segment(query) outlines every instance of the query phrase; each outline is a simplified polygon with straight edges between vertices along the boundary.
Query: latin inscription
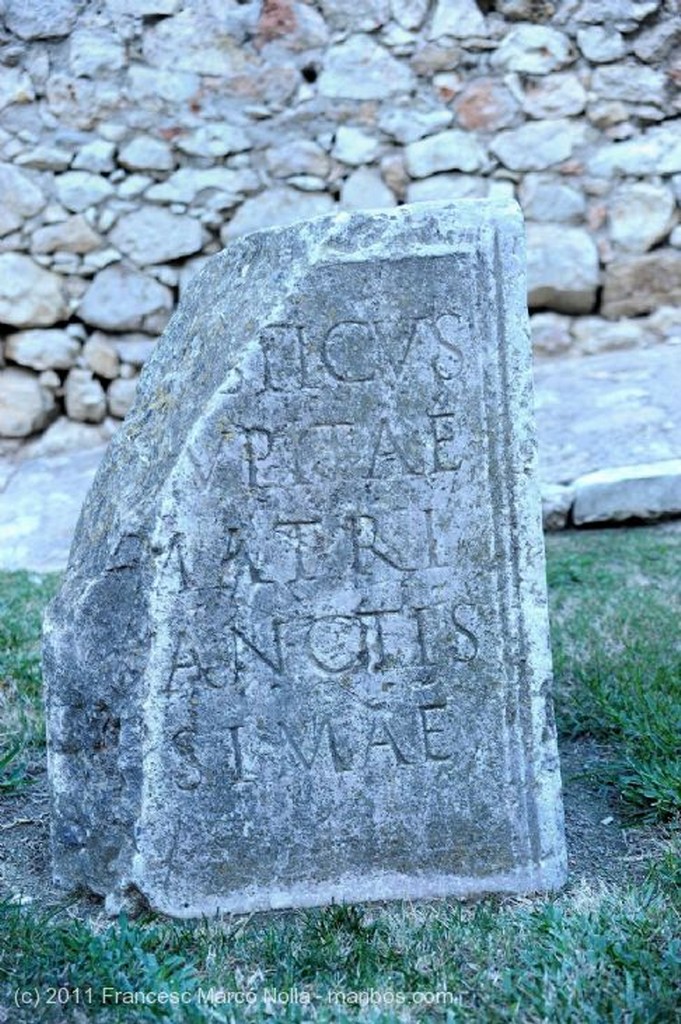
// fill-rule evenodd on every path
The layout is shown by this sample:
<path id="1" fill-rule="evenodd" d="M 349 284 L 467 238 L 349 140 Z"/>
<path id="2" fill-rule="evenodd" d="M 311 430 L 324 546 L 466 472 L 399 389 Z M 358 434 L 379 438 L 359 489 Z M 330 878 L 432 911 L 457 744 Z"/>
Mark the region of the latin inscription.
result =
<path id="1" fill-rule="evenodd" d="M 311 329 L 305 324 L 271 323 L 261 330 L 259 337 L 265 364 L 264 372 L 266 389 L 274 391 L 289 391 L 292 387 L 305 388 L 319 387 L 335 381 L 347 384 L 368 384 L 384 377 L 394 384 L 403 379 L 412 363 L 426 356 L 440 381 L 450 381 L 460 376 L 463 359 L 462 346 L 466 340 L 467 327 L 456 312 L 449 311 L 435 317 L 419 317 L 408 319 L 340 320 L 311 340 Z"/>
<path id="2" fill-rule="evenodd" d="M 243 484 L 252 489 L 269 489 L 293 484 L 304 485 L 320 480 L 333 480 L 341 476 L 352 476 L 362 480 L 401 476 L 421 477 L 433 473 L 455 473 L 461 466 L 464 454 L 461 445 L 460 416 L 456 409 L 431 412 L 427 419 L 427 426 L 417 445 L 403 438 L 388 416 L 362 430 L 361 446 L 358 446 L 358 426 L 346 421 L 316 423 L 300 429 L 290 428 L 285 432 L 266 427 L 236 424 L 229 434 L 219 439 L 209 461 L 202 450 L 189 450 L 197 485 L 203 491 L 213 482 L 216 470 L 238 464 Z"/>
<path id="3" fill-rule="evenodd" d="M 447 678 L 449 691 L 456 686 L 457 668 L 474 664 L 481 644 L 473 606 L 437 598 L 438 572 L 456 572 L 455 553 L 448 539 L 447 503 L 417 507 L 406 497 L 404 509 L 381 510 L 380 503 L 338 510 L 309 507 L 308 487 L 348 479 L 380 487 L 382 481 L 452 479 L 447 493 L 452 495 L 465 455 L 461 408 L 466 398 L 464 352 L 468 327 L 456 312 L 447 311 L 439 315 L 398 319 L 341 319 L 316 334 L 305 323 L 270 323 L 259 332 L 261 386 L 264 394 L 308 393 L 311 413 L 301 422 L 255 422 L 231 404 L 231 419 L 220 422 L 207 448 L 204 440 L 188 448 L 189 465 L 198 492 L 220 487 L 220 480 L 240 479 L 248 494 L 264 496 L 285 491 L 296 495 L 303 514 L 267 516 L 265 530 L 237 521 L 224 521 L 220 563 L 192 571 L 192 555 L 179 531 L 157 555 L 165 565 L 173 559 L 186 594 L 195 593 L 195 623 L 223 590 L 233 605 L 207 652 L 185 631 L 178 631 L 166 691 L 191 703 L 207 688 L 258 701 L 264 693 L 291 692 L 301 674 L 342 694 L 364 717 L 361 730 L 326 716 L 313 723 L 280 720 L 275 748 L 291 767 L 312 771 L 324 758 L 338 774 L 353 771 L 378 761 L 403 769 L 415 763 L 436 765 L 457 756 L 446 726 L 447 697 L 429 697 L 434 679 Z M 418 427 L 388 411 L 388 402 L 376 418 L 314 413 L 315 395 L 343 388 L 373 396 L 377 388 L 398 389 L 408 404 L 410 373 L 425 366 L 432 379 L 430 408 L 419 409 Z M 284 586 L 312 587 L 346 579 L 356 594 L 348 609 L 314 611 L 315 599 L 289 615 L 266 611 Z M 172 744 L 180 766 L 175 779 L 179 788 L 195 788 L 202 780 L 189 722 L 176 731 Z M 246 771 L 249 720 L 230 724 L 224 750 L 233 782 L 253 781 Z M 423 697 L 401 721 L 388 711 L 390 692 L 407 678 L 407 702 L 422 689 Z M 374 583 L 393 580 L 396 588 L 392 596 L 372 597 Z M 237 379 L 224 391 L 231 403 L 240 386 Z M 252 595 L 258 595 L 259 611 L 251 613 Z M 416 582 L 411 596 L 402 588 L 407 581 Z"/>
<path id="4" fill-rule="evenodd" d="M 217 434 L 211 452 L 190 448 L 189 454 L 199 488 L 208 489 L 221 465 L 228 471 L 239 465 L 242 480 L 250 489 L 268 489 L 292 484 L 303 485 L 344 475 L 362 479 L 402 476 L 418 477 L 435 473 L 456 473 L 463 460 L 461 421 L 458 407 L 463 397 L 460 386 L 464 366 L 462 350 L 466 327 L 456 313 L 447 312 L 439 316 L 406 320 L 340 321 L 315 338 L 306 326 L 278 322 L 261 329 L 258 338 L 262 353 L 262 383 L 264 391 L 275 395 L 293 390 L 310 392 L 311 397 L 332 386 L 375 390 L 380 381 L 389 388 L 408 386 L 409 375 L 425 364 L 432 374 L 434 402 L 425 417 L 423 437 L 404 436 L 394 418 L 388 415 L 359 426 L 352 417 L 327 418 L 301 427 L 235 422 Z M 223 392 L 228 400 L 233 400 L 233 386 Z"/>
<path id="5" fill-rule="evenodd" d="M 281 686 L 295 673 L 302 657 L 322 673 L 331 676 L 364 670 L 375 672 L 389 671 L 396 665 L 422 667 L 457 663 L 470 664 L 476 659 L 480 642 L 472 628 L 461 621 L 461 611 L 454 605 L 439 606 L 359 609 L 350 614 L 340 614 L 267 619 L 259 625 L 257 634 L 246 624 L 233 624 L 227 628 L 216 646 L 219 656 L 210 656 L 184 632 L 177 634 L 167 685 L 167 692 L 177 691 L 177 678 L 189 670 L 203 683 L 213 688 L 221 688 L 238 682 L 243 669 L 253 667 L 270 670 L 272 689 Z"/>
<path id="6" fill-rule="evenodd" d="M 269 745 L 277 750 L 284 763 L 299 771 L 313 772 L 326 765 L 338 774 L 369 767 L 398 768 L 447 762 L 457 756 L 457 740 L 448 719 L 448 705 L 445 699 L 416 704 L 411 710 L 406 710 L 399 719 L 383 714 L 374 716 L 359 727 L 348 722 L 327 717 L 310 721 L 277 721 L 277 734 L 269 738 Z M 202 765 L 196 751 L 193 732 L 188 728 L 180 728 L 172 735 L 172 743 L 180 764 L 175 780 L 179 789 L 197 789 L 212 766 Z M 244 722 L 227 726 L 228 775 L 233 783 L 257 783 L 257 778 L 247 769 L 255 739 L 249 736 L 249 726 Z"/>
<path id="7" fill-rule="evenodd" d="M 199 917 L 340 902 L 542 890 L 561 882 L 563 852 L 555 743 L 544 709 L 550 674 L 532 446 L 520 215 L 497 203 L 424 204 L 373 214 L 345 214 L 239 239 L 206 267 L 145 373 L 137 408 L 105 462 L 86 504 L 61 596 L 51 605 L 44 634 L 56 875 L 114 896 L 132 884 L 157 912 Z"/>

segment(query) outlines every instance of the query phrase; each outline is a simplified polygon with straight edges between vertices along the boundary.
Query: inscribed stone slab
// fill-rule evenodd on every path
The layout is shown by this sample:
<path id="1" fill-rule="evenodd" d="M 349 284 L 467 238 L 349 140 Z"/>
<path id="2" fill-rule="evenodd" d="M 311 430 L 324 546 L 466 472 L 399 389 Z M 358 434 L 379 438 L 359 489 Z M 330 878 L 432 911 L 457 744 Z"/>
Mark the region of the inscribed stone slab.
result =
<path id="1" fill-rule="evenodd" d="M 181 916 L 360 900 L 552 888 L 566 877 L 559 773 L 550 706 L 550 666 L 539 495 L 536 477 L 521 214 L 515 204 L 467 201 L 331 217 L 246 236 L 210 261 L 189 292 L 144 370 L 134 409 L 111 445 L 83 511 L 62 590 L 50 609 L 44 638 L 56 877 L 106 894 L 134 887 L 158 910 Z"/>

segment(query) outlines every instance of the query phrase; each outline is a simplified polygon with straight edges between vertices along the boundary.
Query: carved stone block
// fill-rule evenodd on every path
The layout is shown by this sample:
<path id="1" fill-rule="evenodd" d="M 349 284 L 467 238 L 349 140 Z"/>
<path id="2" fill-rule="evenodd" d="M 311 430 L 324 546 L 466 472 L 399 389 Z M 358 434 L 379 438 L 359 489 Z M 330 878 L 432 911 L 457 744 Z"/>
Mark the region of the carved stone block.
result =
<path id="1" fill-rule="evenodd" d="M 142 374 L 133 411 L 113 441 L 85 505 L 62 588 L 46 619 L 45 646 L 54 863 L 57 879 L 108 895 L 135 886 L 158 911 L 184 916 L 351 901 L 553 888 L 566 878 L 559 771 L 550 706 L 550 665 L 539 491 L 536 474 L 522 220 L 514 203 L 463 202 L 330 217 L 243 237 L 210 261 L 189 291 Z"/>

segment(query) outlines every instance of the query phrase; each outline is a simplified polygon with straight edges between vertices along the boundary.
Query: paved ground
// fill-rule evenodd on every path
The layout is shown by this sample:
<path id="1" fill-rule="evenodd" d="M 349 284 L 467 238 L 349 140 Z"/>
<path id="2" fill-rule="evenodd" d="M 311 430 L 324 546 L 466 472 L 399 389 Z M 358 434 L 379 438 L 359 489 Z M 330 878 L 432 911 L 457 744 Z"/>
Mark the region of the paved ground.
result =
<path id="1" fill-rule="evenodd" d="M 585 473 L 601 469 L 681 458 L 681 345 L 617 352 L 579 359 L 556 359 L 537 364 L 535 377 L 542 482 L 568 483 Z M 58 570 L 64 567 L 82 501 L 105 449 L 100 448 L 41 458 L 0 457 L 0 569 Z"/>
<path id="2" fill-rule="evenodd" d="M 11 468 L 0 496 L 0 570 L 28 569 L 40 572 L 59 570 L 64 568 L 82 502 L 95 474 L 105 447 L 62 455 L 31 459 L 18 463 L 10 463 Z"/>
<path id="3" fill-rule="evenodd" d="M 662 345 L 651 349 L 623 351 L 576 359 L 554 359 L 538 363 L 535 369 L 535 387 L 542 480 L 548 483 L 568 483 L 585 473 L 608 468 L 681 458 L 681 345 Z"/>

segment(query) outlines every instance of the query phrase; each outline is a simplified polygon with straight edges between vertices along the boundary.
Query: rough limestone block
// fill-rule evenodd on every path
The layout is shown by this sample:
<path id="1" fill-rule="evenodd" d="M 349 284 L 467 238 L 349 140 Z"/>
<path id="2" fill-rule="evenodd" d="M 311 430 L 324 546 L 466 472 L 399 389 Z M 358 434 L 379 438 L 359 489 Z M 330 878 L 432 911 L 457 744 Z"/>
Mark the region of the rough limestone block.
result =
<path id="1" fill-rule="evenodd" d="M 26 437 L 48 425 L 57 415 L 56 405 L 53 394 L 46 388 L 42 386 L 38 376 L 24 369 L 10 367 L 0 371 L 0 437 Z"/>
<path id="2" fill-rule="evenodd" d="M 23 253 L 4 252 L 0 256 L 0 323 L 22 328 L 26 327 L 49 326 L 68 317 L 68 304 L 63 285 L 63 279 L 58 275 L 44 269 Z"/>
<path id="3" fill-rule="evenodd" d="M 483 202 L 408 206 L 373 214 L 341 214 L 239 238 L 196 277 L 142 374 L 135 405 L 110 447 L 84 508 L 63 585 L 47 616 L 45 650 L 55 877 L 109 895 L 136 888 L 157 909 L 180 917 L 342 901 L 552 889 L 566 878 L 559 771 L 550 706 L 550 664 L 539 490 L 536 476 L 521 216 L 515 204 Z"/>
<path id="4" fill-rule="evenodd" d="M 543 527 L 545 532 L 555 532 L 563 529 L 567 526 L 569 516 L 573 501 L 573 490 L 570 485 L 550 484 L 543 484 L 541 490 Z"/>
<path id="5" fill-rule="evenodd" d="M 588 313 L 594 308 L 599 280 L 599 261 L 597 248 L 592 238 L 585 229 L 559 224 L 529 224 L 527 231 L 528 255 L 528 302 L 531 309 L 546 307 L 565 313 Z"/>
<path id="6" fill-rule="evenodd" d="M 576 525 L 583 525 L 613 521 L 642 520 L 652 520 L 681 515 L 681 460 L 676 459 L 638 465 L 617 467 L 586 474 L 573 482 L 574 495 L 573 520 Z"/>
<path id="7" fill-rule="evenodd" d="M 664 305 L 676 305 L 681 303 L 681 254 L 670 248 L 660 248 L 644 255 L 613 261 L 606 269 L 602 301 L 602 312 L 605 317 L 613 319 L 648 313 Z"/>

